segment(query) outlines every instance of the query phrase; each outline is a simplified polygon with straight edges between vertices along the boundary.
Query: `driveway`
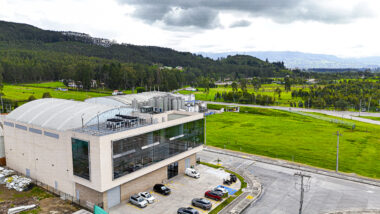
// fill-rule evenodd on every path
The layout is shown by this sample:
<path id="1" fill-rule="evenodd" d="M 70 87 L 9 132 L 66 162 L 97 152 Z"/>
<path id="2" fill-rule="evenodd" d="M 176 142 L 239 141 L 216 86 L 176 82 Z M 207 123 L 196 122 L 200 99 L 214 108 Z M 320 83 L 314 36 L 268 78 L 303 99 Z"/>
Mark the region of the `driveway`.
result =
<path id="1" fill-rule="evenodd" d="M 123 202 L 119 205 L 110 209 L 110 214 L 123 214 L 127 213 L 146 214 L 164 214 L 177 213 L 178 208 L 183 207 L 191 207 L 191 200 L 194 198 L 198 198 L 203 197 L 206 191 L 223 184 L 223 178 L 230 175 L 224 171 L 212 168 L 203 165 L 199 165 L 195 168 L 200 172 L 201 177 L 198 180 L 184 175 L 179 175 L 172 179 L 166 184 L 173 192 L 168 196 L 164 196 L 156 193 L 151 190 L 147 190 L 156 198 L 156 202 L 144 208 L 139 208 L 127 202 Z M 230 186 L 231 191 L 240 189 L 240 181 L 237 182 Z M 212 203 L 214 208 L 220 204 L 221 202 L 210 200 Z M 204 214 L 209 212 L 196 208 L 200 214 Z"/>

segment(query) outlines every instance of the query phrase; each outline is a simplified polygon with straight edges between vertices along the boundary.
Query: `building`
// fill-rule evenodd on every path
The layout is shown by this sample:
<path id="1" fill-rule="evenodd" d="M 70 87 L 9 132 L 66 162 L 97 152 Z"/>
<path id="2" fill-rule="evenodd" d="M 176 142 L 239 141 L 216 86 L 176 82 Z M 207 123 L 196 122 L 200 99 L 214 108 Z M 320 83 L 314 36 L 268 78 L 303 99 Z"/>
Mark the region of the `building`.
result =
<path id="1" fill-rule="evenodd" d="M 187 102 L 195 100 L 195 95 L 187 95 L 177 94 L 166 92 L 154 91 L 152 92 L 145 92 L 134 94 L 121 95 L 115 96 L 99 97 L 89 98 L 84 102 L 106 105 L 126 107 L 132 108 L 136 110 L 138 109 L 151 108 L 155 112 L 164 112 L 174 110 L 185 110 L 186 108 L 185 106 Z"/>
<path id="2" fill-rule="evenodd" d="M 4 118 L 4 133 L 5 151 L 7 166 L 73 197 L 77 200 L 85 201 L 90 209 L 95 204 L 103 206 L 106 210 L 124 201 L 128 200 L 130 195 L 151 189 L 154 184 L 164 182 L 171 178 L 184 173 L 185 168 L 195 165 L 197 152 L 201 151 L 204 140 L 204 125 L 203 114 L 173 110 L 169 110 L 162 113 L 142 113 L 134 108 L 48 98 L 29 102 L 19 107 Z"/>

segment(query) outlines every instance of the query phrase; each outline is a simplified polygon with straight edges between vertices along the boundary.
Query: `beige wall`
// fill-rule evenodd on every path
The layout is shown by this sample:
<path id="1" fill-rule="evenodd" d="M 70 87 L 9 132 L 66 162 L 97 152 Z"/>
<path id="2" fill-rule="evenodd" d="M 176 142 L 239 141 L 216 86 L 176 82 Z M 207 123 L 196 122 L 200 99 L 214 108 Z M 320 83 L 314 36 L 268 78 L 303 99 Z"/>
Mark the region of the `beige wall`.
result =
<path id="1" fill-rule="evenodd" d="M 103 202 L 103 193 L 98 192 L 92 189 L 87 187 L 80 184 L 75 184 L 75 187 L 76 191 L 79 191 L 79 198 L 81 202 L 82 205 L 86 204 L 87 206 L 88 204 L 88 208 L 92 209 L 93 207 L 93 205 L 97 205 Z M 76 196 L 75 197 L 76 199 Z"/>
<path id="2" fill-rule="evenodd" d="M 48 131 L 59 134 L 61 138 L 57 139 L 23 130 L 6 126 L 4 126 L 4 130 L 5 134 L 4 138 L 5 142 L 5 147 L 7 166 L 21 173 L 26 174 L 26 169 L 30 169 L 30 176 L 34 179 L 38 180 L 52 187 L 55 187 L 55 182 L 58 182 L 58 189 L 66 193 L 73 195 L 74 191 L 74 186 L 72 180 L 72 165 L 68 158 L 68 154 L 71 154 L 71 144 L 67 143 L 69 138 L 63 133 L 51 130 L 47 130 Z M 45 130 L 38 127 L 32 127 L 38 129 Z"/>
<path id="3" fill-rule="evenodd" d="M 192 121 L 198 120 L 203 118 L 203 114 L 185 112 L 180 112 L 191 116 L 162 123 L 116 133 L 100 137 L 72 131 L 68 131 L 60 132 L 39 127 L 35 127 L 28 124 L 17 123 L 44 131 L 49 131 L 60 135 L 59 139 L 53 138 L 23 130 L 6 126 L 4 124 L 4 132 L 5 150 L 7 165 L 11 168 L 17 171 L 25 174 L 27 168 L 30 169 L 31 177 L 48 185 L 54 187 L 57 180 L 59 190 L 66 193 L 75 196 L 76 183 L 87 187 L 99 192 L 104 192 L 115 187 L 128 182 L 157 170 L 171 163 L 192 155 L 202 150 L 202 146 L 193 149 L 139 170 L 135 172 L 114 180 L 113 179 L 111 141 L 134 136 Z M 90 181 L 73 175 L 71 141 L 71 137 L 90 142 Z M 5 121 L 14 122 L 9 120 Z"/>

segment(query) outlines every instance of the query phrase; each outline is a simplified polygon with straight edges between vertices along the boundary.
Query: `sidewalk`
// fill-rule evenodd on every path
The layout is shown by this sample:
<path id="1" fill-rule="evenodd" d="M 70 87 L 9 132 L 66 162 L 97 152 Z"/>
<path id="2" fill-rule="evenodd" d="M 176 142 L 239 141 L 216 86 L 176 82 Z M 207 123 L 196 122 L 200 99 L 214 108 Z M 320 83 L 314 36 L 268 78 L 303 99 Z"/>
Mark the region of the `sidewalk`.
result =
<path id="1" fill-rule="evenodd" d="M 309 166 L 281 160 L 264 157 L 254 155 L 236 151 L 226 150 L 214 147 L 205 146 L 204 150 L 207 151 L 221 154 L 228 155 L 236 157 L 255 161 L 284 167 L 288 168 L 322 175 L 350 181 L 355 182 L 376 186 L 380 187 L 380 180 L 362 177 L 354 175 L 350 175 L 343 173 L 337 173 L 334 171 Z"/>

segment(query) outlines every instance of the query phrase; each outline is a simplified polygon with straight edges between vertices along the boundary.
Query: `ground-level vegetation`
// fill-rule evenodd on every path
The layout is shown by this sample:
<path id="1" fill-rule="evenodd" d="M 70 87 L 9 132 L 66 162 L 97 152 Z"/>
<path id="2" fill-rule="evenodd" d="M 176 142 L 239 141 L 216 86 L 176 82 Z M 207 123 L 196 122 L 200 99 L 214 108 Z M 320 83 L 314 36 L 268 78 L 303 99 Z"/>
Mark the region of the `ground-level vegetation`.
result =
<path id="1" fill-rule="evenodd" d="M 265 109 L 242 107 L 240 113 L 225 113 L 213 115 L 207 117 L 207 145 L 244 152 L 292 161 L 333 170 L 336 162 L 336 149 L 337 137 L 336 132 L 339 131 L 343 134 L 340 138 L 340 156 L 339 167 L 340 171 L 376 178 L 380 178 L 380 126 L 355 121 L 355 127 L 342 123 L 332 122 L 325 120 L 284 111 Z M 353 121 L 348 120 L 343 120 L 349 124 Z"/>

